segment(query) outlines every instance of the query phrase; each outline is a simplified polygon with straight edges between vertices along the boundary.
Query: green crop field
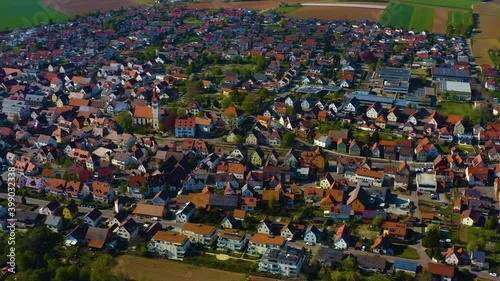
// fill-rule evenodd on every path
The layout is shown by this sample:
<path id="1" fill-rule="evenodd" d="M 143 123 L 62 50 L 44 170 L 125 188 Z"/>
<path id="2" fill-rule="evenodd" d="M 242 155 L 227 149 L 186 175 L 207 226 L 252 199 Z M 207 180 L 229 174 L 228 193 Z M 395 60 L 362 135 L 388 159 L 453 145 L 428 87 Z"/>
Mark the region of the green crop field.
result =
<path id="1" fill-rule="evenodd" d="M 435 13 L 435 9 L 431 7 L 415 6 L 394 3 L 390 3 L 386 8 L 380 20 L 380 23 L 385 26 L 400 27 L 415 29 L 419 31 L 432 31 L 433 27 L 434 17 Z"/>
<path id="2" fill-rule="evenodd" d="M 473 23 L 473 18 L 471 13 L 466 12 L 448 11 L 447 16 L 447 25 L 451 24 L 455 26 L 462 24 L 465 26 L 471 26 Z"/>
<path id="3" fill-rule="evenodd" d="M 397 3 L 408 3 L 424 5 L 430 6 L 441 7 L 451 8 L 466 9 L 471 9 L 472 4 L 476 4 L 482 2 L 479 0 L 438 0 L 440 1 L 432 0 L 398 0 Z"/>
<path id="4" fill-rule="evenodd" d="M 390 3 L 386 8 L 380 20 L 380 23 L 385 26 L 400 27 L 406 27 L 409 25 L 410 21 L 416 7 L 411 6 L 398 4 L 394 3 Z"/>
<path id="5" fill-rule="evenodd" d="M 423 30 L 432 32 L 435 12 L 435 9 L 426 7 L 417 6 L 415 8 L 409 24 L 407 27 L 411 29 L 415 29 L 419 31 L 423 31 Z"/>
<path id="6" fill-rule="evenodd" d="M 51 18 L 55 22 L 67 20 L 69 17 L 45 5 L 43 0 L 24 0 L 20 1 L 0 1 L 0 17 L 1 21 L 0 26 L 0 30 L 4 30 L 9 28 L 22 27 L 27 27 L 45 23 L 48 23 Z"/>

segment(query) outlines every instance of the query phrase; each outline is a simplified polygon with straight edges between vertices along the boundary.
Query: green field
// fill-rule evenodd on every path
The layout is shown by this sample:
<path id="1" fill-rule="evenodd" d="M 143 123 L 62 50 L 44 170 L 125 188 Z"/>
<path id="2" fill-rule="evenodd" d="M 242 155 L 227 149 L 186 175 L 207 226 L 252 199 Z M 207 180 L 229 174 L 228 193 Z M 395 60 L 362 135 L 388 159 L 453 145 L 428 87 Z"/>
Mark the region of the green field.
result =
<path id="1" fill-rule="evenodd" d="M 0 1 L 0 17 L 1 21 L 0 26 L 0 30 L 5 30 L 9 28 L 22 27 L 27 27 L 41 24 L 48 23 L 50 19 L 55 22 L 67 20 L 70 17 L 50 8 L 44 4 L 43 0 L 24 0 L 22 1 Z"/>
<path id="2" fill-rule="evenodd" d="M 468 13 L 468 12 L 448 11 L 447 18 L 447 25 L 451 24 L 455 26 L 462 24 L 465 26 L 471 26 L 473 23 L 473 19 L 472 14 Z"/>
<path id="3" fill-rule="evenodd" d="M 407 27 L 410 22 L 415 9 L 415 7 L 411 6 L 398 4 L 394 3 L 390 3 L 386 8 L 379 22 L 384 26 L 401 27 Z"/>
<path id="4" fill-rule="evenodd" d="M 408 3 L 424 5 L 439 7 L 453 8 L 466 9 L 471 9 L 472 4 L 476 4 L 482 2 L 479 0 L 438 0 L 440 1 L 432 0 L 400 0 L 396 2 L 399 3 Z"/>
<path id="5" fill-rule="evenodd" d="M 385 26 L 398 27 L 402 27 L 411 29 L 415 29 L 419 31 L 425 30 L 428 31 L 432 31 L 434 19 L 435 9 L 431 7 L 413 6 L 401 4 L 394 3 L 390 3 L 386 8 L 380 20 L 380 23 Z"/>
<path id="6" fill-rule="evenodd" d="M 410 22 L 407 28 L 414 29 L 421 31 L 423 30 L 432 32 L 435 12 L 435 8 L 416 6 L 410 20 Z"/>
<path id="7" fill-rule="evenodd" d="M 463 116 L 468 115 L 472 123 L 475 124 L 479 123 L 480 119 L 480 113 L 478 110 L 474 110 L 471 105 L 471 104 L 463 102 L 459 103 L 460 102 L 440 102 L 439 105 L 438 113 L 444 115 L 459 115 Z"/>
<path id="8" fill-rule="evenodd" d="M 264 12 L 266 14 L 271 14 L 284 15 L 292 12 L 302 7 L 301 5 L 288 5 L 286 6 L 281 6 L 274 9 L 271 9 Z"/>

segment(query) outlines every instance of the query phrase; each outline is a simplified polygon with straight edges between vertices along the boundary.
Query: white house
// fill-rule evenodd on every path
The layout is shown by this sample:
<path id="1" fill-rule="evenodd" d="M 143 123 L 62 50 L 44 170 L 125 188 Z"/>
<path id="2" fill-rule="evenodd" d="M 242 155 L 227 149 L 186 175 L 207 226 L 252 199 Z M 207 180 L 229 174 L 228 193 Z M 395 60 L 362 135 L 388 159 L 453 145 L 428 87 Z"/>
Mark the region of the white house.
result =
<path id="1" fill-rule="evenodd" d="M 322 238 L 322 234 L 321 232 L 316 226 L 312 225 L 307 228 L 304 234 L 304 242 L 309 243 L 320 243 Z"/>
<path id="2" fill-rule="evenodd" d="M 190 242 L 186 235 L 183 235 L 175 233 L 162 231 L 158 231 L 152 238 L 149 242 L 147 247 L 149 252 L 157 253 L 157 254 L 165 256 L 167 258 L 173 259 L 182 260 L 190 247 Z"/>
<path id="3" fill-rule="evenodd" d="M 190 202 L 189 202 L 180 207 L 179 209 L 176 213 L 176 221 L 182 223 L 190 222 L 189 221 L 190 219 L 193 214 L 194 214 L 195 210 L 196 209 L 194 204 Z"/>
<path id="4" fill-rule="evenodd" d="M 135 238 L 139 233 L 139 225 L 131 218 L 129 219 L 128 219 L 123 223 L 116 229 L 116 235 L 120 238 L 124 240 L 129 241 Z"/>
<path id="5" fill-rule="evenodd" d="M 102 222 L 103 216 L 102 218 L 102 214 L 98 209 L 94 209 L 86 215 L 83 219 L 83 222 L 92 227 L 96 227 Z"/>
<path id="6" fill-rule="evenodd" d="M 328 148 L 331 146 L 331 138 L 327 135 L 323 135 L 319 134 L 315 137 L 314 141 L 314 145 L 319 146 L 317 147 Z"/>
<path id="7" fill-rule="evenodd" d="M 344 223 L 337 231 L 334 240 L 334 244 L 336 249 L 345 249 L 348 247 L 349 243 L 350 231 L 346 225 Z"/>
<path id="8" fill-rule="evenodd" d="M 48 227 L 47 228 L 51 230 L 52 231 L 57 232 L 57 233 L 61 231 L 62 225 L 62 218 L 58 216 L 48 215 L 50 216 L 47 216 L 44 224 Z"/>

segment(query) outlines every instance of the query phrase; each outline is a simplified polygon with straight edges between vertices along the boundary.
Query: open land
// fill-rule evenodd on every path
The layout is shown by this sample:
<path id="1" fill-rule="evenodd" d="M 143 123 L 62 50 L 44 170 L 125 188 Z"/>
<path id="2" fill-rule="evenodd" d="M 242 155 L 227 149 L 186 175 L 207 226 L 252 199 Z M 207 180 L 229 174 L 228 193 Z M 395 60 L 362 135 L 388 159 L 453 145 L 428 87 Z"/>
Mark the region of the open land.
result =
<path id="1" fill-rule="evenodd" d="M 474 6 L 473 12 L 478 15 L 478 26 L 472 40 L 473 44 L 473 51 L 478 65 L 485 64 L 494 64 L 488 53 L 488 50 L 495 47 L 500 47 L 500 42 L 496 39 L 500 38 L 500 30 L 497 25 L 500 21 L 500 4 L 497 2 L 482 3 Z"/>
<path id="2" fill-rule="evenodd" d="M 424 30 L 428 31 L 432 31 L 435 12 L 434 8 L 422 7 L 418 6 L 420 7 L 415 7 L 414 11 L 409 24 L 407 28 L 419 30 L 420 31 Z"/>
<path id="3" fill-rule="evenodd" d="M 16 27 L 27 27 L 41 24 L 48 23 L 50 19 L 55 22 L 67 20 L 69 17 L 47 6 L 43 0 L 25 0 L 21 1 L 0 1 L 0 17 L 2 20 L 0 24 L 0 30 Z"/>
<path id="4" fill-rule="evenodd" d="M 380 20 L 380 23 L 385 26 L 400 27 L 404 27 L 408 26 L 410 22 L 415 9 L 415 7 L 407 5 L 403 5 L 394 3 L 392 3 L 387 6 Z"/>
<path id="5" fill-rule="evenodd" d="M 480 118 L 479 111 L 473 109 L 471 105 L 472 104 L 467 103 L 445 102 L 440 102 L 439 105 L 438 113 L 446 115 L 461 115 L 463 116 L 468 115 L 471 121 L 475 124 L 479 123 Z"/>
<path id="6" fill-rule="evenodd" d="M 128 255 L 117 257 L 117 265 L 113 271 L 118 274 L 120 273 L 124 273 L 133 278 L 137 278 L 141 273 L 146 281 L 162 281 L 167 279 L 171 281 L 198 280 L 213 281 L 225 280 L 226 281 L 240 281 L 244 279 L 245 275 L 236 273 L 200 267 L 164 259 L 154 259 Z"/>
<path id="7" fill-rule="evenodd" d="M 397 3 L 408 3 L 425 5 L 429 6 L 444 7 L 451 8 L 470 9 L 472 5 L 482 2 L 478 0 L 438 0 L 440 1 L 432 0 L 400 0 L 402 1 L 397 1 Z"/>
<path id="8" fill-rule="evenodd" d="M 436 33 L 445 33 L 446 29 L 447 17 L 447 10 L 444 8 L 435 8 L 434 16 L 434 20 L 433 24 L 432 31 Z"/>
<path id="9" fill-rule="evenodd" d="M 141 5 L 141 3 L 134 0 L 90 0 L 86 1 L 74 0 L 44 0 L 47 5 L 60 12 L 67 15 L 85 14 L 89 12 L 96 11 L 104 11 L 128 7 Z"/>
<path id="10" fill-rule="evenodd" d="M 357 8 L 349 7 L 329 7 L 307 6 L 296 10 L 290 13 L 286 14 L 287 17 L 294 18 L 298 18 L 302 19 L 313 18 L 324 20 L 333 19 L 344 19 L 357 20 L 364 19 L 372 21 L 378 21 L 382 15 L 384 10 L 380 9 Z"/>

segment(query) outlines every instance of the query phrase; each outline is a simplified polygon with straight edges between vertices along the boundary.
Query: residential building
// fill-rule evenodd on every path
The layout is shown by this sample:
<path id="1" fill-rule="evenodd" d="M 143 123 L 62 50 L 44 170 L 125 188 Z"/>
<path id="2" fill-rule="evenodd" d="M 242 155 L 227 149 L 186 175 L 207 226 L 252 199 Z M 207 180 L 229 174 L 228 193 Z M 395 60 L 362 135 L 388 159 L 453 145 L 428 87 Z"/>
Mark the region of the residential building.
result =
<path id="1" fill-rule="evenodd" d="M 267 272 L 273 274 L 280 275 L 288 277 L 297 277 L 302 267 L 303 259 L 300 254 L 290 253 L 283 251 L 275 249 L 268 249 L 263 255 L 259 263 L 258 270 L 262 272 Z"/>
<path id="2" fill-rule="evenodd" d="M 278 250 L 282 249 L 286 250 L 287 246 L 287 240 L 280 236 L 276 236 L 258 233 L 256 233 L 252 238 L 249 243 L 248 249 L 248 253 L 256 255 L 262 255 L 269 249 L 274 249 Z"/>
<path id="3" fill-rule="evenodd" d="M 209 247 L 215 243 L 218 237 L 216 231 L 215 227 L 202 224 L 196 224 L 188 222 L 184 224 L 182 231 L 183 234 L 187 236 L 191 243 L 198 244 L 207 247 Z"/>
<path id="4" fill-rule="evenodd" d="M 151 239 L 147 247 L 149 252 L 152 252 L 161 255 L 165 256 L 167 258 L 181 260 L 185 257 L 186 252 L 190 249 L 190 241 L 186 235 L 179 234 L 171 232 L 158 231 Z"/>
<path id="5" fill-rule="evenodd" d="M 231 251 L 235 251 L 242 252 L 246 246 L 248 241 L 247 242 L 246 234 L 244 231 L 240 231 L 232 229 L 226 229 L 218 238 L 217 243 L 217 247 L 220 249 L 225 249 Z"/>

